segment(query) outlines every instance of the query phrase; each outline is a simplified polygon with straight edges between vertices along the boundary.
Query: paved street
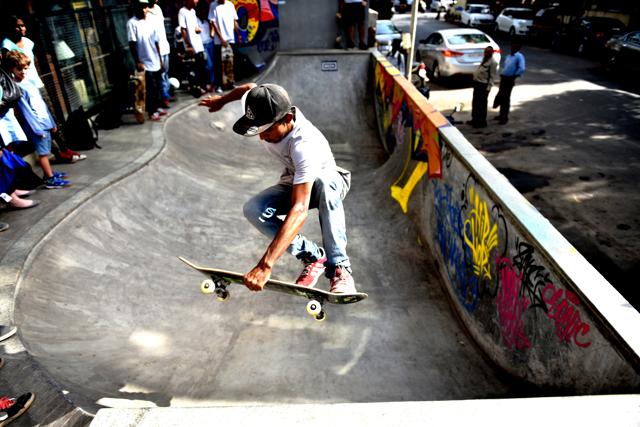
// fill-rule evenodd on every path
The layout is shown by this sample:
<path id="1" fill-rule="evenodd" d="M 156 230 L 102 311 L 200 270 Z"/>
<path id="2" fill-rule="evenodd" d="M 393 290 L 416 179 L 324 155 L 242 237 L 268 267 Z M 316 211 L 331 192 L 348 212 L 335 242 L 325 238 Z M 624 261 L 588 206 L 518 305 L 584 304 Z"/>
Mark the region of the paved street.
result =
<path id="1" fill-rule="evenodd" d="M 640 308 L 640 299 L 634 285 L 640 272 L 640 219 L 640 196 L 636 189 L 637 174 L 640 169 L 640 92 L 637 85 L 617 82 L 602 71 L 596 61 L 553 52 L 524 44 L 523 50 L 527 63 L 527 72 L 517 83 L 512 96 L 512 107 L 509 125 L 501 126 L 491 119 L 489 128 L 476 130 L 465 124 L 457 124 L 461 131 L 524 195 L 636 308 Z M 465 109 L 454 117 L 462 123 L 470 119 L 472 94 L 471 80 L 455 78 L 432 86 L 430 102 L 447 115 L 458 102 L 464 103 Z M 419 15 L 417 41 L 436 30 L 456 26 L 434 19 L 435 13 Z M 408 31 L 410 14 L 394 15 L 393 20 L 401 31 Z M 505 57 L 509 51 L 509 40 L 505 37 L 496 37 Z M 494 87 L 489 97 L 491 103 L 497 91 Z M 489 110 L 489 119 L 496 115 L 496 110 Z"/>

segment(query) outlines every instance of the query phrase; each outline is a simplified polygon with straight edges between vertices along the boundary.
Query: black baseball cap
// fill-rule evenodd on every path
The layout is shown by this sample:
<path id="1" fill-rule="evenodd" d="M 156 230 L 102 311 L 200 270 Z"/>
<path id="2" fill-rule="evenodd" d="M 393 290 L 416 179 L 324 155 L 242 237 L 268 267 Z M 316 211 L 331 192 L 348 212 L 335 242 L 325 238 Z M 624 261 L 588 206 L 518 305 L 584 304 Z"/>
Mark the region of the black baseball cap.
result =
<path id="1" fill-rule="evenodd" d="M 283 118 L 290 111 L 292 107 L 290 99 L 285 89 L 278 85 L 274 84 L 262 84 L 251 89 L 246 96 L 244 108 L 245 112 L 244 116 L 237 120 L 233 127 L 234 132 L 244 136 L 254 136 L 266 130 L 275 123 Z"/>

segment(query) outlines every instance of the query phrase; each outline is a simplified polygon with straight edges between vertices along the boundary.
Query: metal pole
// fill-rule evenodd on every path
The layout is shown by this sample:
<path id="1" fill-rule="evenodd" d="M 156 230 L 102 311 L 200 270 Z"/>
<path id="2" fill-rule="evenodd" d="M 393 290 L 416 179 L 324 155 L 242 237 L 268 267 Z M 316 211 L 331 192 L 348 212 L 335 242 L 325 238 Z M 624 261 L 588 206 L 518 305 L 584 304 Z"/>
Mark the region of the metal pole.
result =
<path id="1" fill-rule="evenodd" d="M 413 65 L 413 60 L 415 52 L 415 44 L 417 24 L 418 10 L 419 0 L 413 0 L 411 18 L 410 31 L 410 35 L 411 45 L 408 50 L 407 67 L 406 72 L 406 76 L 407 80 L 411 81 L 411 76 Z"/>

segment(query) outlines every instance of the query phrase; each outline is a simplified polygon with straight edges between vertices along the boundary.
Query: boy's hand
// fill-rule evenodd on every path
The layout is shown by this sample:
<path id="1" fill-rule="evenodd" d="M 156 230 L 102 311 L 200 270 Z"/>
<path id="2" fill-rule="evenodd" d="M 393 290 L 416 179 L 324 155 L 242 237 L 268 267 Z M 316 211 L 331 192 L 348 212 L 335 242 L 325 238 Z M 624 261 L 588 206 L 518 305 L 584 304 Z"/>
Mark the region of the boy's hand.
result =
<path id="1" fill-rule="evenodd" d="M 145 71 L 144 66 L 144 64 L 142 62 L 138 62 L 136 65 L 137 71 L 138 71 L 142 72 Z"/>
<path id="2" fill-rule="evenodd" d="M 212 95 L 200 101 L 198 105 L 207 107 L 209 110 L 209 112 L 214 112 L 218 111 L 223 108 L 225 104 L 222 101 L 222 96 L 216 95 Z"/>
<path id="3" fill-rule="evenodd" d="M 251 290 L 257 292 L 263 290 L 266 283 L 269 279 L 271 275 L 271 269 L 267 267 L 255 266 L 249 273 L 244 276 L 244 284 Z"/>

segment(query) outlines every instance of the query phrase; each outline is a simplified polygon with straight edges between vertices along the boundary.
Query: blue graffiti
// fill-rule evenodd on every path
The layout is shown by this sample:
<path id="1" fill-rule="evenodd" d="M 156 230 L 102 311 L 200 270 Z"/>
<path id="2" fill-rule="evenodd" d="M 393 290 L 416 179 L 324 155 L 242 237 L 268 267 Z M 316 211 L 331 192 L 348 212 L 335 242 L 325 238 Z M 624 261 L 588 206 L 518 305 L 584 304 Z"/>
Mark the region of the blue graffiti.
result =
<path id="1" fill-rule="evenodd" d="M 438 244 L 445 263 L 448 278 L 460 302 L 468 312 L 473 312 L 476 308 L 479 301 L 480 286 L 478 277 L 473 274 L 472 265 L 468 260 L 472 259 L 471 249 L 464 244 L 463 231 L 464 226 L 463 215 L 463 210 L 458 202 L 454 199 L 452 186 L 433 180 L 434 184 L 434 197 L 436 216 L 436 232 Z"/>

